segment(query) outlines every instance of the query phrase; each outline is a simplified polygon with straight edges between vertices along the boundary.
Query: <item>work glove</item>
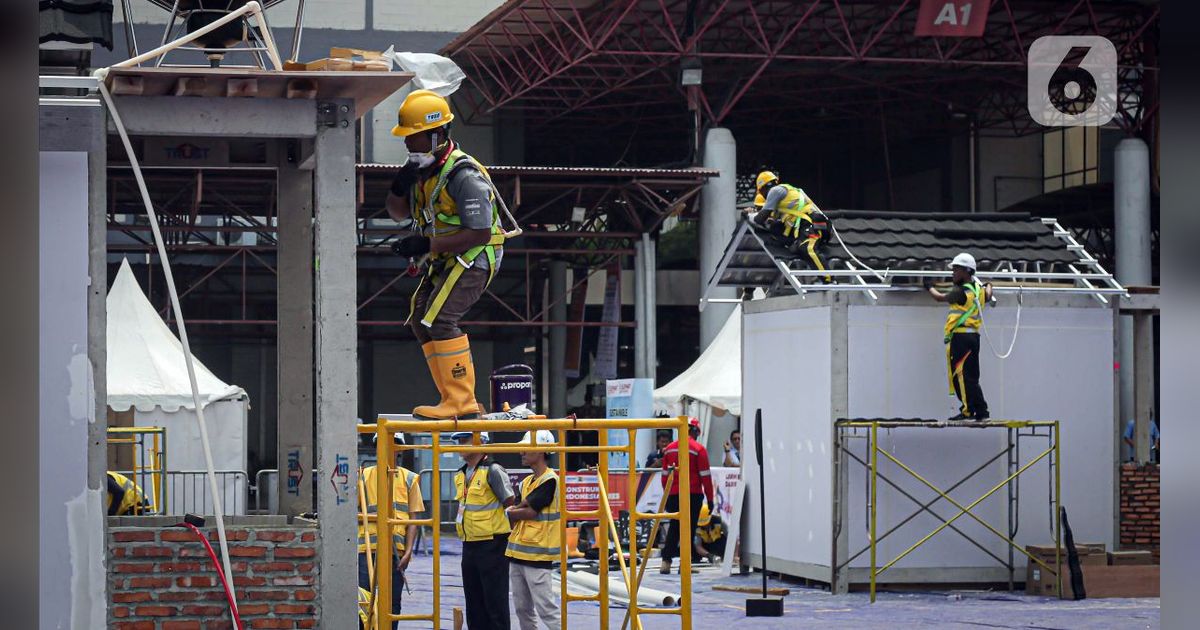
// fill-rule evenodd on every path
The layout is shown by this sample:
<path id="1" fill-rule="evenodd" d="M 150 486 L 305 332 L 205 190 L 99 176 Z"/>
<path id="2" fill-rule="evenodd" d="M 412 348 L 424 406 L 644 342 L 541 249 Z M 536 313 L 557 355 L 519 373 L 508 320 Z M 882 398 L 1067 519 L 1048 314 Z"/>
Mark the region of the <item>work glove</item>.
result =
<path id="1" fill-rule="evenodd" d="M 392 245 L 392 249 L 395 254 L 399 256 L 411 258 L 417 258 L 430 252 L 431 244 L 429 238 L 421 235 L 414 235 L 398 241 Z"/>
<path id="2" fill-rule="evenodd" d="M 390 192 L 398 197 L 406 197 L 413 186 L 419 179 L 419 167 L 415 162 L 409 161 L 404 164 L 391 183 Z"/>

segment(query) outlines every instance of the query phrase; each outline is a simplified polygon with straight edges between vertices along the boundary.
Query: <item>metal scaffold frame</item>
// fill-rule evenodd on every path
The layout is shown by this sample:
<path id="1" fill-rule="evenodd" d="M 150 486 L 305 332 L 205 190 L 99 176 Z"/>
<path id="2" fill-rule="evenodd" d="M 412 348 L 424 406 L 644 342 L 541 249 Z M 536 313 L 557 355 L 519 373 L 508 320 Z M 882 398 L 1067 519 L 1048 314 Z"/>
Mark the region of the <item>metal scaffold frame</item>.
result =
<path id="1" fill-rule="evenodd" d="M 166 496 L 167 454 L 167 435 L 165 427 L 108 427 L 106 441 L 109 446 L 131 446 L 135 457 L 131 475 L 142 488 L 147 488 L 146 479 L 149 478 L 151 509 L 156 514 L 167 514 Z M 146 463 L 146 457 L 150 457 L 150 464 Z"/>
<path id="2" fill-rule="evenodd" d="M 427 614 L 391 614 L 392 553 L 381 553 L 382 543 L 376 547 L 373 565 L 375 576 L 370 616 L 373 630 L 390 630 L 394 621 L 429 621 L 434 630 L 441 628 L 440 567 L 441 560 L 440 539 L 441 453 L 517 453 L 530 450 L 532 445 L 519 443 L 479 444 L 441 444 L 441 435 L 456 432 L 478 432 L 523 430 L 531 432 L 546 430 L 558 433 L 555 445 L 537 445 L 535 449 L 549 453 L 626 453 L 633 462 L 636 456 L 636 435 L 638 429 L 672 429 L 685 436 L 688 429 L 688 417 L 645 419 L 527 419 L 516 424 L 510 420 L 415 420 L 409 415 L 381 414 L 375 424 L 358 424 L 357 433 L 376 435 L 376 463 L 388 471 L 377 476 L 377 514 L 359 514 L 363 520 L 376 522 L 377 541 L 391 541 L 394 527 L 430 527 L 432 531 L 432 611 Z M 569 520 L 598 519 L 597 548 L 607 551 L 611 535 L 616 542 L 618 562 L 629 599 L 627 617 L 634 630 L 642 630 L 641 614 L 680 615 L 682 630 L 691 630 L 691 541 L 689 536 L 680 536 L 680 599 L 677 606 L 664 608 L 641 608 L 637 600 L 645 559 L 638 553 L 636 536 L 629 536 L 628 563 L 620 546 L 605 483 L 609 473 L 607 457 L 598 458 L 599 503 L 595 510 L 573 511 L 566 508 L 566 466 L 559 465 L 557 490 L 560 509 L 559 527 L 561 540 L 566 541 L 566 524 Z M 393 506 L 394 453 L 399 450 L 431 450 L 433 463 L 430 513 L 427 518 L 396 518 Z M 599 628 L 609 628 L 609 562 L 599 562 L 599 589 L 595 595 L 570 594 L 568 587 L 568 550 L 565 544 L 560 545 L 560 597 L 562 630 L 568 630 L 568 603 L 594 601 L 600 606 Z M 629 532 L 636 531 L 638 520 L 675 520 L 684 531 L 690 530 L 690 495 L 681 491 L 677 512 L 641 513 L 634 507 L 629 514 Z M 594 446 L 567 446 L 567 431 L 597 431 L 598 443 Z M 397 445 L 392 441 L 396 433 L 431 434 L 431 444 Z M 607 431 L 612 429 L 628 431 L 628 444 L 609 445 Z M 689 457 L 681 457 L 675 474 L 681 479 L 690 477 Z M 626 475 L 628 496 L 636 496 L 637 475 Z"/>
<path id="3" fill-rule="evenodd" d="M 839 562 L 838 545 L 833 545 L 831 586 L 836 592 L 839 582 L 838 573 L 843 570 L 849 572 L 850 563 L 866 552 L 870 556 L 869 579 L 870 602 L 875 602 L 878 576 L 892 567 L 943 530 L 950 528 L 1008 569 L 1010 591 L 1014 585 L 1014 549 L 1055 576 L 1057 593 L 1062 596 L 1061 458 L 1060 422 L 1056 421 L 950 421 L 841 419 L 835 422 L 834 438 L 835 472 L 833 525 L 834 539 L 838 537 L 847 521 L 848 479 L 849 461 L 855 461 L 867 471 L 867 511 L 868 545 Z M 940 488 L 879 445 L 878 434 L 880 428 L 887 430 L 916 428 L 935 429 L 1006 429 L 1007 446 L 947 488 Z M 1018 530 L 1020 507 L 1019 477 L 1043 459 L 1047 460 L 1052 476 L 1047 500 L 1051 509 L 1055 544 L 1055 563 L 1053 567 L 1022 548 L 1015 540 Z M 926 513 L 941 521 L 940 525 L 882 566 L 878 564 L 877 547 L 880 542 L 922 513 Z M 881 535 L 878 531 L 877 499 L 880 479 L 919 507 Z M 949 494 L 1001 458 L 1005 456 L 1007 476 L 966 506 Z M 1007 531 L 1003 533 L 971 511 L 1002 488 L 1007 488 Z M 1007 560 L 999 557 L 953 523 L 963 516 L 967 516 L 1004 541 L 1008 552 Z M 901 470 L 937 495 L 933 500 L 922 501 L 880 471 L 879 460 L 880 454 Z M 1048 446 L 1027 462 L 1021 463 L 1020 446 L 1022 438 L 1046 439 Z M 959 511 L 947 519 L 930 508 L 940 500 L 945 500 Z M 867 454 L 861 458 L 848 447 L 849 439 L 867 439 Z"/>

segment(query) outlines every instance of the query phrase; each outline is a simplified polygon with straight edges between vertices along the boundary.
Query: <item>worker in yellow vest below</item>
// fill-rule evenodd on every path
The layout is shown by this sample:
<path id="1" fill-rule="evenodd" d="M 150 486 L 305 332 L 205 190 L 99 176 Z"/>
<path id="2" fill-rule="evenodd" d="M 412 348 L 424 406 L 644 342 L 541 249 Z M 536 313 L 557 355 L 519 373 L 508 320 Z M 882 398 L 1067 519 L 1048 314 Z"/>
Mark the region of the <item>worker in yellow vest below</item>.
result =
<path id="1" fill-rule="evenodd" d="M 475 397 L 475 374 L 468 338 L 457 324 L 481 296 L 501 266 L 503 237 L 498 210 L 499 196 L 485 168 L 461 149 L 450 136 L 450 123 L 454 117 L 445 98 L 429 90 L 417 90 L 408 95 L 399 109 L 397 124 L 391 132 L 403 138 L 410 157 L 395 177 L 385 203 L 390 217 L 401 223 L 411 218 L 416 233 L 394 243 L 393 252 L 412 261 L 427 260 L 426 272 L 411 299 L 409 322 L 420 344 L 441 398 L 436 405 L 416 407 L 413 415 L 427 419 L 474 418 L 481 412 Z"/>
<path id="2" fill-rule="evenodd" d="M 465 463 L 454 475 L 455 497 L 459 504 L 456 519 L 456 529 L 463 546 L 461 563 L 467 625 L 472 630 L 509 630 L 509 563 L 506 554 L 511 526 L 504 509 L 514 503 L 514 494 L 508 472 L 485 453 L 467 452 L 461 454 Z M 461 445 L 490 443 L 488 433 L 454 432 L 450 437 Z"/>
<path id="3" fill-rule="evenodd" d="M 392 559 L 391 601 L 393 614 L 401 614 L 401 601 L 406 581 L 405 572 L 412 559 L 412 545 L 417 535 L 417 525 L 394 526 L 391 545 Z M 417 474 L 399 465 L 399 456 L 402 451 L 397 450 L 392 483 L 392 499 L 394 518 L 418 518 L 425 508 Z M 357 543 L 358 559 L 358 586 L 373 592 L 367 563 L 366 554 L 376 552 L 378 543 L 376 522 L 368 520 L 365 529 L 360 515 L 358 519 Z M 378 487 L 380 471 L 376 465 L 361 468 L 359 475 L 362 481 L 367 513 L 371 515 L 378 515 Z M 403 437 L 399 434 L 393 434 L 396 445 L 405 445 Z M 378 570 L 378 563 L 372 566 Z"/>
<path id="4" fill-rule="evenodd" d="M 946 346 L 947 370 L 951 395 L 956 395 L 960 402 L 960 412 L 949 420 L 961 420 L 970 419 L 981 421 L 991 416 L 979 382 L 980 374 L 979 362 L 980 342 L 979 332 L 982 322 L 982 310 L 992 296 L 991 284 L 982 284 L 975 278 L 976 262 L 972 255 L 964 252 L 957 255 L 951 262 L 953 288 L 945 294 L 932 286 L 926 288 L 936 301 L 949 303 L 949 312 L 945 323 L 943 340 Z"/>
<path id="5" fill-rule="evenodd" d="M 534 434 L 526 433 L 521 443 L 530 445 L 531 450 L 521 452 L 521 463 L 533 472 L 522 481 L 516 504 L 507 508 L 507 516 L 515 525 L 509 537 L 506 554 L 510 562 L 510 576 L 513 604 L 521 630 L 536 630 L 539 617 L 546 630 L 561 630 L 559 599 L 552 581 L 553 563 L 559 560 L 562 542 L 559 522 L 561 515 L 556 471 L 548 467 L 550 453 L 534 449 L 536 445 L 554 445 L 555 439 L 551 431 L 539 430 Z"/>
<path id="6" fill-rule="evenodd" d="M 828 222 L 823 215 L 814 219 L 814 212 L 820 214 L 819 208 L 802 189 L 780 182 L 778 176 L 770 171 L 763 171 L 756 177 L 756 205 L 761 198 L 763 203 L 752 220 L 759 226 L 765 228 L 784 240 L 789 250 L 796 255 L 804 252 L 813 269 L 825 271 L 826 267 L 818 249 L 824 244 Z M 831 276 L 824 276 L 825 283 L 833 282 Z"/>
<path id="7" fill-rule="evenodd" d="M 119 473 L 107 470 L 106 495 L 106 513 L 111 516 L 140 515 L 147 514 L 152 511 L 149 501 L 140 487 L 130 479 Z"/>

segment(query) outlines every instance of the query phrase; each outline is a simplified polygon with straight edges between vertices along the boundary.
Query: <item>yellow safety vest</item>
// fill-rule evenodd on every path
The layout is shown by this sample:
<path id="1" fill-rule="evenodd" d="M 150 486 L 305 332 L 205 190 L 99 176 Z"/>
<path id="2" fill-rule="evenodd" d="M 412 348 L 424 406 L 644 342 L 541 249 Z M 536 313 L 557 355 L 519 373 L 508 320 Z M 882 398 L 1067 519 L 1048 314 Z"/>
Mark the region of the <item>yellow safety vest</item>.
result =
<path id="1" fill-rule="evenodd" d="M 471 165 L 464 168 L 476 168 L 491 185 L 491 180 L 487 170 L 473 158 L 455 147 L 451 152 L 436 176 L 420 181 L 413 186 L 411 198 L 414 210 L 413 218 L 420 232 L 432 240 L 457 233 L 463 229 L 456 202 L 448 190 L 450 176 L 460 161 L 466 161 Z M 500 223 L 495 188 L 492 184 L 491 213 L 491 239 L 485 244 L 474 247 L 460 255 L 450 252 L 431 254 L 426 276 L 422 279 L 421 284 L 434 281 L 434 277 L 441 274 L 443 279 L 435 295 L 430 300 L 425 314 L 420 314 L 422 323 L 430 327 L 459 278 L 481 253 L 486 254 L 489 266 L 488 285 L 497 271 L 497 255 L 505 240 Z M 415 309 L 415 298 L 420 289 L 420 284 L 412 297 L 410 308 L 410 319 Z"/>
<path id="2" fill-rule="evenodd" d="M 518 521 L 509 538 L 506 555 L 512 558 L 533 561 L 555 561 L 560 559 L 561 540 L 559 498 L 559 494 L 556 490 L 552 502 L 533 519 Z M 521 497 L 528 497 L 530 493 L 545 483 L 557 478 L 556 471 L 548 469 L 540 476 L 535 479 L 533 475 L 526 477 L 521 483 Z"/>
<path id="3" fill-rule="evenodd" d="M 949 343 L 953 334 L 961 332 L 978 332 L 981 325 L 981 313 L 983 306 L 984 289 L 978 281 L 972 280 L 961 285 L 967 297 L 963 304 L 950 304 L 947 318 L 944 329 L 944 342 Z"/>
<path id="4" fill-rule="evenodd" d="M 150 511 L 148 502 L 141 488 L 133 481 L 118 472 L 107 471 L 107 475 L 121 490 L 119 494 L 112 492 L 110 487 L 106 497 L 106 511 L 108 515 L 140 515 Z"/>
<path id="5" fill-rule="evenodd" d="M 458 536 L 465 542 L 487 540 L 497 535 L 510 533 L 511 527 L 500 500 L 493 492 L 488 482 L 488 474 L 491 464 L 490 459 L 481 460 L 468 485 L 465 478 L 465 466 L 457 471 L 454 476 L 455 496 L 459 504 L 456 526 Z"/>
<path id="6" fill-rule="evenodd" d="M 402 519 L 409 518 L 409 489 L 417 480 L 417 474 L 403 467 L 397 467 L 398 472 L 393 481 L 393 517 Z M 360 477 L 363 481 L 368 514 L 378 514 L 378 466 L 369 466 L 360 471 Z M 365 533 L 360 515 L 358 520 L 357 549 L 358 553 L 366 553 L 368 549 L 375 550 L 377 545 L 377 530 L 375 522 L 368 521 Z M 396 551 L 401 553 L 405 550 L 407 526 L 393 525 L 392 538 Z"/>
<path id="7" fill-rule="evenodd" d="M 799 236 L 803 222 L 812 222 L 811 216 L 814 206 L 811 200 L 802 189 L 785 184 L 781 184 L 787 192 L 786 196 L 777 205 L 774 212 L 776 218 L 785 224 L 784 236 Z"/>

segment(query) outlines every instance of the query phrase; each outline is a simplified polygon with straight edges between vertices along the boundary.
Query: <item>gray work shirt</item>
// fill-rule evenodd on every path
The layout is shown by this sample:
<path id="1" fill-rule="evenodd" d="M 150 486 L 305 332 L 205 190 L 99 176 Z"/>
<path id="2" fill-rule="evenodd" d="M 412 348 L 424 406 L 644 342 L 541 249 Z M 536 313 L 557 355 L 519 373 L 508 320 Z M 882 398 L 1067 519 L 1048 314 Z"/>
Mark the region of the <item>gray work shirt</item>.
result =
<path id="1" fill-rule="evenodd" d="M 502 505 L 515 495 L 511 481 L 506 470 L 494 461 L 486 460 L 481 460 L 481 464 L 488 466 L 487 480 L 490 488 Z M 465 483 L 470 483 L 478 467 L 467 465 L 464 470 L 465 476 Z"/>
<path id="2" fill-rule="evenodd" d="M 447 191 L 454 200 L 464 229 L 490 230 L 492 226 L 492 204 L 491 187 L 483 175 L 476 168 L 462 167 L 454 169 L 447 183 Z M 489 262 L 485 250 L 477 256 L 474 262 L 474 266 L 487 270 Z M 496 248 L 496 265 L 498 270 L 503 255 L 502 248 Z"/>

